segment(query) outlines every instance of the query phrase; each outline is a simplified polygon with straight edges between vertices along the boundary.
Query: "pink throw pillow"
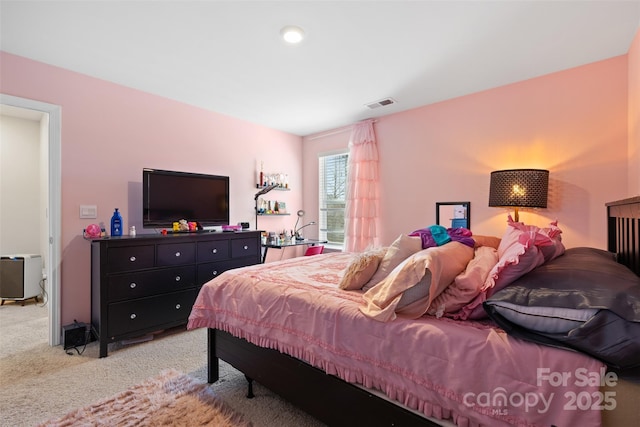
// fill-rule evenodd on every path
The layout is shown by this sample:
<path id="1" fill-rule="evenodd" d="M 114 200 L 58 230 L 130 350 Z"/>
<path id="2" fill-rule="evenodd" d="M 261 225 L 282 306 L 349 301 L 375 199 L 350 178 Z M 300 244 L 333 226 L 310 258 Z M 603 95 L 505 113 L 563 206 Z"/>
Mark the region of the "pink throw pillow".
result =
<path id="1" fill-rule="evenodd" d="M 450 317 L 472 301 L 480 292 L 489 273 L 498 260 L 497 250 L 489 246 L 481 246 L 475 249 L 474 257 L 468 264 L 465 271 L 457 276 L 451 284 L 439 295 L 435 298 L 430 307 L 427 314 L 436 316 L 437 317 L 446 316 Z"/>
<path id="2" fill-rule="evenodd" d="M 550 261 L 565 253 L 565 248 L 562 242 L 561 234 L 562 230 L 557 226 L 558 220 L 550 223 L 549 227 L 543 228 L 540 231 L 540 233 L 544 234 L 553 242 L 549 245 L 541 246 L 538 248 L 542 251 L 545 261 L 546 262 Z"/>
<path id="3" fill-rule="evenodd" d="M 553 244 L 552 239 L 540 232 L 539 228 L 535 226 L 528 226 L 520 222 L 515 222 L 509 214 L 507 221 L 508 225 L 498 247 L 499 260 L 491 270 L 479 294 L 468 304 L 453 317 L 460 319 L 481 319 L 487 317 L 482 305 L 485 300 L 517 279 L 545 262 L 545 258 L 539 247 L 549 246 Z"/>
<path id="4" fill-rule="evenodd" d="M 551 239 L 545 235 L 539 232 L 540 228 L 533 226 L 527 226 L 522 223 L 513 221 L 512 217 L 509 214 L 507 228 L 498 248 L 499 261 L 493 268 L 489 274 L 483 287 L 483 291 L 487 291 L 487 297 L 508 285 L 523 275 L 545 262 L 544 257 L 538 246 L 546 246 L 552 244 Z"/>

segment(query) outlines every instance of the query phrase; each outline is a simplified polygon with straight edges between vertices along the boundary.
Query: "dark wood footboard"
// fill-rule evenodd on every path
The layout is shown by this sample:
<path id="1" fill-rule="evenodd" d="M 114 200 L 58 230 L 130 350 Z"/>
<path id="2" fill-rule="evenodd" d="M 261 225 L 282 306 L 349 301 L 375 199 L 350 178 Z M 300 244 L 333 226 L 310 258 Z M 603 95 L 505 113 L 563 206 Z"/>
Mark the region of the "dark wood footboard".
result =
<path id="1" fill-rule="evenodd" d="M 437 427 L 438 425 L 406 409 L 326 373 L 299 360 L 275 350 L 256 346 L 243 339 L 237 338 L 228 333 L 214 329 L 208 329 L 208 336 L 208 382 L 215 382 L 218 378 L 218 358 L 225 361 L 246 375 L 319 420 L 331 426 L 422 426 Z"/>

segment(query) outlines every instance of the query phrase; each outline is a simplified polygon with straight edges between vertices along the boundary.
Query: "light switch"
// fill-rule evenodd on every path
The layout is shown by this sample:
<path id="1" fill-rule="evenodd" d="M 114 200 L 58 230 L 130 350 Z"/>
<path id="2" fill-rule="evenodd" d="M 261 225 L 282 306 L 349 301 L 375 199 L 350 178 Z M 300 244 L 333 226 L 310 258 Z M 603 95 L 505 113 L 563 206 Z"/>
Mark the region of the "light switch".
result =
<path id="1" fill-rule="evenodd" d="M 97 206 L 95 205 L 80 205 L 80 218 L 83 219 L 96 219 L 97 217 Z"/>

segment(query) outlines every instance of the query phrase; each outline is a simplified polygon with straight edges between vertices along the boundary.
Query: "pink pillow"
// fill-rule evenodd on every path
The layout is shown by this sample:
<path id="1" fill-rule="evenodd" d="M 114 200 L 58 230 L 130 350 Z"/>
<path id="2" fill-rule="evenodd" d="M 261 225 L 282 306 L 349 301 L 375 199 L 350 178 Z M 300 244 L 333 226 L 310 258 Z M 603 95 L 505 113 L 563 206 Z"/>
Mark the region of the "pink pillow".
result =
<path id="1" fill-rule="evenodd" d="M 427 313 L 436 317 L 447 316 L 451 317 L 452 314 L 457 312 L 463 307 L 474 299 L 480 292 L 489 273 L 498 260 L 497 250 L 489 246 L 481 246 L 475 249 L 474 257 L 468 264 L 464 272 L 458 275 L 451 284 L 439 295 L 433 301 Z"/>
<path id="2" fill-rule="evenodd" d="M 543 254 L 545 261 L 546 262 L 550 261 L 555 258 L 565 253 L 565 248 L 562 242 L 561 234 L 562 230 L 557 226 L 558 220 L 550 223 L 550 227 L 542 228 L 540 231 L 540 233 L 544 234 L 551 240 L 552 244 L 539 247 Z"/>
<path id="3" fill-rule="evenodd" d="M 539 247 L 554 245 L 553 241 L 546 235 L 540 232 L 539 228 L 535 226 L 528 226 L 520 222 L 515 222 L 509 214 L 507 221 L 508 225 L 498 247 L 499 260 L 491 270 L 488 275 L 479 294 L 459 312 L 455 314 L 455 319 L 480 319 L 488 317 L 481 306 L 485 300 L 517 279 L 545 262 L 545 258 Z"/>
<path id="4" fill-rule="evenodd" d="M 367 316 L 376 320 L 384 322 L 393 320 L 398 316 L 415 319 L 420 317 L 427 312 L 432 301 L 447 287 L 453 282 L 456 276 L 462 272 L 474 256 L 473 248 L 458 242 L 451 242 L 444 245 L 428 248 L 415 253 L 402 262 L 384 279 L 363 295 L 364 304 L 360 307 L 360 311 Z M 402 300 L 408 290 L 411 295 Z M 403 301 L 403 306 L 398 308 L 399 301 Z"/>
<path id="5" fill-rule="evenodd" d="M 540 228 L 533 226 L 527 226 L 519 222 L 514 222 L 509 214 L 508 221 L 508 226 L 498 248 L 499 262 L 493 267 L 486 280 L 482 290 L 487 292 L 487 297 L 498 291 L 514 281 L 518 278 L 544 263 L 544 257 L 538 246 L 552 245 L 551 239 L 547 236 L 539 232 Z"/>
<path id="6" fill-rule="evenodd" d="M 518 243 L 510 247 L 499 260 L 497 264 L 493 267 L 486 280 L 480 293 L 466 306 L 458 313 L 455 314 L 454 318 L 462 320 L 469 319 L 476 320 L 488 317 L 481 304 L 494 294 L 525 274 L 544 263 L 544 258 L 540 250 L 534 244 L 527 248 Z"/>
<path id="7" fill-rule="evenodd" d="M 528 247 L 519 243 L 510 247 L 503 255 L 490 272 L 484 285 L 484 289 L 487 293 L 487 297 L 489 297 L 525 274 L 544 263 L 544 258 L 542 253 L 535 244 Z"/>

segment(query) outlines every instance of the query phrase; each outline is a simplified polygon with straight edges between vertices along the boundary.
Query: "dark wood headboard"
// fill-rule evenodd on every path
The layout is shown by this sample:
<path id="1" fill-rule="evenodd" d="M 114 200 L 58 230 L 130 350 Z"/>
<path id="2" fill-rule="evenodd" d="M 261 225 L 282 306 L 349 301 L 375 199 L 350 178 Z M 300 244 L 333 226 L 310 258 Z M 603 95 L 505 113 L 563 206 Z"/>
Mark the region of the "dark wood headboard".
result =
<path id="1" fill-rule="evenodd" d="M 631 269 L 638 275 L 640 275 L 640 196 L 631 198 L 607 203 L 607 220 L 608 250 L 617 254 L 618 261 Z"/>

